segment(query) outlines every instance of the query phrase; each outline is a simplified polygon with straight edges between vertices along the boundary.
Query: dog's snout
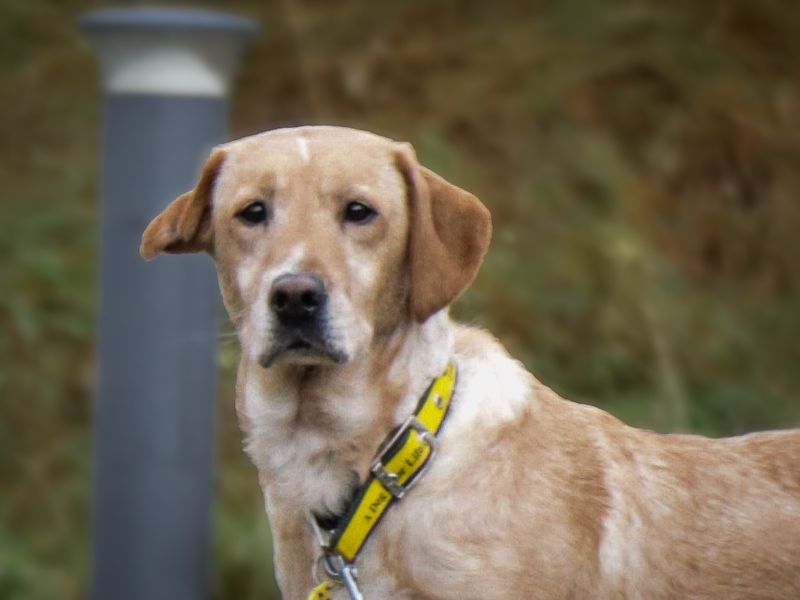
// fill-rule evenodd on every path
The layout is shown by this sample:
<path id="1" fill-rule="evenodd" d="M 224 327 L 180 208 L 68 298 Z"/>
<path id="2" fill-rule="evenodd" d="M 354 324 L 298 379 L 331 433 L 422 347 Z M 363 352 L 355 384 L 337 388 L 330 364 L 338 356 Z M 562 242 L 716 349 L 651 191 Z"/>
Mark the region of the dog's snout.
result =
<path id="1" fill-rule="evenodd" d="M 308 273 L 301 273 L 297 274 L 286 274 L 279 277 L 274 281 L 270 291 L 269 302 L 271 308 L 279 318 L 297 319 L 316 316 L 324 306 L 327 299 L 327 294 L 324 283 L 318 276 Z"/>

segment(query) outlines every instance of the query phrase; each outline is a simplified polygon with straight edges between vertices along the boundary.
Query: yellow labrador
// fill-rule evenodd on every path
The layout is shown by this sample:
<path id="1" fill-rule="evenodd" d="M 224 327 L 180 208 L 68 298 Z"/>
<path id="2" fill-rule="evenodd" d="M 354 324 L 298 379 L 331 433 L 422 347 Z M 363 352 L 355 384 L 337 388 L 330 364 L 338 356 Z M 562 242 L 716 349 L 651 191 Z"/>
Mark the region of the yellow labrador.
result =
<path id="1" fill-rule="evenodd" d="M 314 593 L 319 597 L 450 599 L 800 599 L 800 431 L 775 432 L 718 440 L 682 435 L 662 435 L 629 427 L 599 409 L 565 401 L 530 375 L 485 331 L 451 322 L 446 309 L 472 281 L 486 251 L 491 233 L 490 215 L 478 199 L 419 165 L 410 146 L 368 133 L 333 126 L 275 130 L 216 147 L 194 189 L 176 199 L 144 231 L 141 255 L 206 251 L 215 259 L 224 300 L 243 347 L 237 387 L 237 409 L 248 453 L 257 468 L 275 540 L 277 577 L 285 599 L 305 599 L 321 578 L 335 580 Z M 372 466 L 382 444 L 405 421 L 449 362 L 457 369 L 455 389 L 426 471 L 403 499 L 394 500 L 351 561 L 320 548 L 319 530 L 341 524 L 359 486 L 376 477 Z"/>

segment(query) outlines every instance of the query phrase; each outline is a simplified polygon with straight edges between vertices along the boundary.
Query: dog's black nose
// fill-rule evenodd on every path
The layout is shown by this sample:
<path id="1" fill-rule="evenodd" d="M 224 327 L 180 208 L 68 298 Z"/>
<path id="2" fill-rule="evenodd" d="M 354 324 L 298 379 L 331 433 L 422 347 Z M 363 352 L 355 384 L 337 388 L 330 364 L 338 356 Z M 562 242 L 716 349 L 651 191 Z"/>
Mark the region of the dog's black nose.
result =
<path id="1" fill-rule="evenodd" d="M 323 281 L 318 276 L 308 273 L 301 273 L 297 274 L 286 274 L 279 277 L 273 282 L 270 292 L 269 301 L 271 308 L 280 319 L 296 319 L 311 318 L 317 316 L 324 306 L 327 299 L 327 295 Z"/>

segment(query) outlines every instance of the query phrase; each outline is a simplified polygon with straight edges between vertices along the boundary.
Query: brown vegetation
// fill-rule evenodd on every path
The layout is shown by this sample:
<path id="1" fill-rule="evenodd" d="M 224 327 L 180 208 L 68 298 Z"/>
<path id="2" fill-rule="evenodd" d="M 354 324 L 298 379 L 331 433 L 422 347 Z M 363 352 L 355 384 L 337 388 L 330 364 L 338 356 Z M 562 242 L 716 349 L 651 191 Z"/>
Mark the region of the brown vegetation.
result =
<path id="1" fill-rule="evenodd" d="M 567 397 L 599 404 L 630 422 L 663 430 L 686 429 L 715 434 L 797 424 L 800 419 L 800 235 L 800 19 L 800 5 L 780 0 L 734 0 L 650 2 L 411 0 L 403 3 L 240 0 L 207 5 L 254 16 L 263 30 L 239 78 L 233 112 L 234 136 L 287 124 L 328 122 L 355 126 L 413 142 L 422 161 L 480 197 L 493 211 L 497 233 L 485 267 L 456 313 L 491 328 L 539 377 Z M 20 2 L 0 2 L 0 142 L 3 201 L 0 205 L 0 457 L 0 595 L 4 598 L 78 598 L 85 595 L 93 335 L 97 165 L 100 97 L 94 60 L 75 28 L 75 18 L 97 4 L 85 0 Z M 232 413 L 230 374 L 237 349 L 222 341 L 220 474 L 216 523 L 216 598 L 257 598 L 269 588 L 268 545 L 255 476 L 242 455 Z"/>

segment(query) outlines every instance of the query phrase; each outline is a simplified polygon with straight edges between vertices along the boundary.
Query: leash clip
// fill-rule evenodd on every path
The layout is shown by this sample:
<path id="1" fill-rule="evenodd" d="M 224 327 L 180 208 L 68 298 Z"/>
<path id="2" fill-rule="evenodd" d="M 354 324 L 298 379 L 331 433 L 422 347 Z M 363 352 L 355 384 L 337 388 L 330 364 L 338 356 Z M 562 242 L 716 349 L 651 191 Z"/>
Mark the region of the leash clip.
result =
<path id="1" fill-rule="evenodd" d="M 321 565 L 326 575 L 336 584 L 342 585 L 347 591 L 351 600 L 363 600 L 363 596 L 357 584 L 357 571 L 354 565 L 345 561 L 343 557 L 336 553 L 331 551 L 324 551 L 319 557 L 316 564 L 317 568 Z M 317 573 L 315 573 L 315 579 L 320 580 Z"/>
<path id="2" fill-rule="evenodd" d="M 398 430 L 384 446 L 381 452 L 372 464 L 371 472 L 396 499 L 402 498 L 427 469 L 431 463 L 437 448 L 437 440 L 434 433 L 429 430 L 414 414 L 406 419 Z M 386 470 L 384 462 L 387 453 L 392 450 L 394 444 L 412 429 L 420 435 L 420 439 L 429 447 L 430 453 L 424 465 L 404 484 L 400 483 L 398 475 Z"/>
<path id="3" fill-rule="evenodd" d="M 351 600 L 363 600 L 363 596 L 360 591 L 357 584 L 357 571 L 354 565 L 348 562 L 338 553 L 331 549 L 330 542 L 331 532 L 322 528 L 313 514 L 309 513 L 308 518 L 318 545 L 322 551 L 314 565 L 314 578 L 319 584 L 315 590 L 323 588 L 328 594 L 334 585 L 343 585 L 348 592 Z M 331 582 L 326 586 L 319 572 L 320 565 Z M 327 597 L 320 594 L 320 598 Z M 311 592 L 313 598 L 315 592 Z"/>

